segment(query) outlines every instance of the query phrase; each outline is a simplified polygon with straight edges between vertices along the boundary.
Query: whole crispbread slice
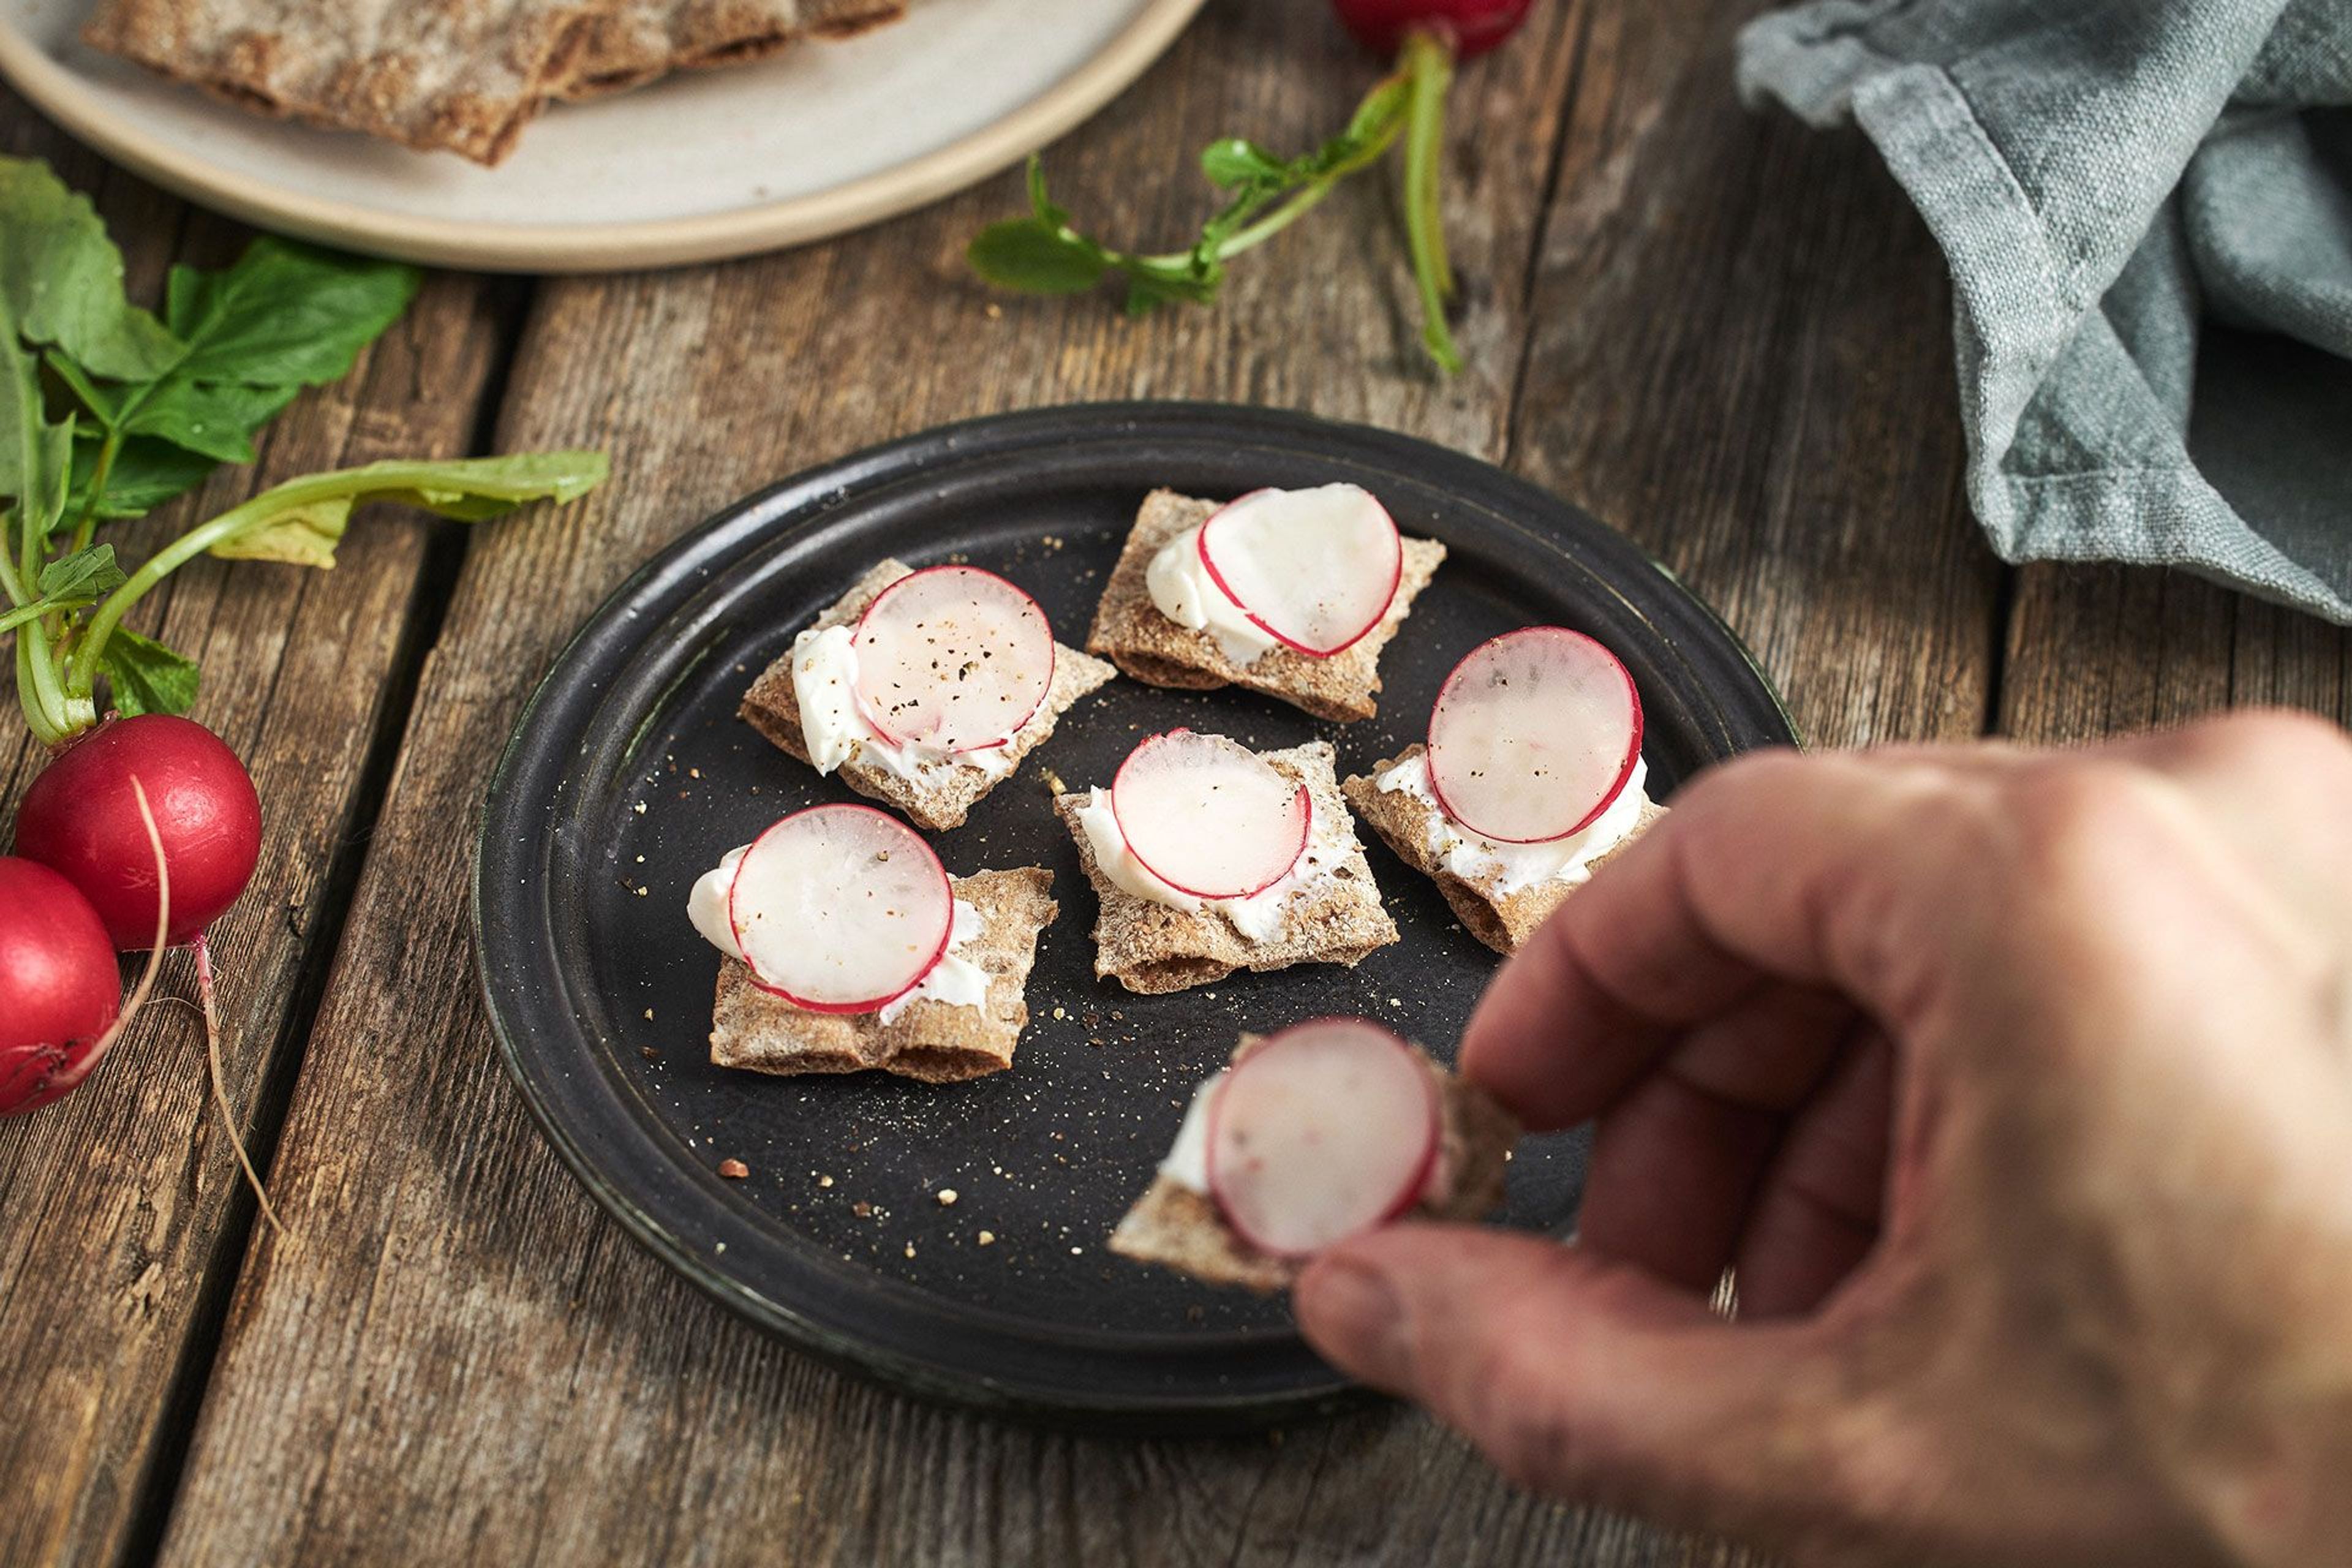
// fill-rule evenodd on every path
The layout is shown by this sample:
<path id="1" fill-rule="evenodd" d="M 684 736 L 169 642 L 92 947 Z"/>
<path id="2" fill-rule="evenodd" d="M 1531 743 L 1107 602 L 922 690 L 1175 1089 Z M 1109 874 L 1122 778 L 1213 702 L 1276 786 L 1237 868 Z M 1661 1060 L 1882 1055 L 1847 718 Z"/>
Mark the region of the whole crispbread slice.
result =
<path id="1" fill-rule="evenodd" d="M 1202 690 L 1231 684 L 1271 695 L 1325 719 L 1342 721 L 1374 717 L 1381 683 L 1378 664 L 1381 653 L 1446 555 L 1444 544 L 1409 537 L 1403 541 L 1403 569 L 1389 611 L 1378 626 L 1355 644 L 1330 658 L 1317 658 L 1277 645 L 1244 666 L 1233 661 L 1206 631 L 1186 628 L 1161 614 L 1150 597 L 1145 577 L 1152 557 L 1171 540 L 1206 521 L 1223 503 L 1189 498 L 1163 489 L 1148 495 L 1103 592 L 1087 643 L 1088 651 L 1103 655 L 1137 680 L 1165 687 Z"/>
<path id="2" fill-rule="evenodd" d="M 1236 1285 L 1265 1293 L 1288 1289 L 1305 1260 L 1271 1256 L 1254 1249 L 1228 1226 L 1213 1200 L 1160 1173 L 1114 1230 L 1108 1244 L 1112 1251 L 1139 1261 L 1171 1268 L 1214 1285 Z M 1437 1189 L 1409 1212 L 1413 1217 L 1473 1221 L 1490 1213 L 1505 1201 L 1507 1159 L 1522 1128 L 1487 1092 L 1455 1077 L 1424 1056 L 1424 1062 L 1440 1087 L 1442 1126 Z M 1233 1058 L 1236 1063 L 1259 1043 L 1259 1037 L 1244 1036 Z"/>
<path id="3" fill-rule="evenodd" d="M 677 70 L 713 68 L 763 59 L 803 39 L 844 37 L 903 17 L 905 0 L 624 0 L 592 26 L 576 66 L 558 89 L 565 100 L 586 99 L 628 89 Z"/>
<path id="4" fill-rule="evenodd" d="M 982 919 L 982 931 L 958 952 L 989 974 L 986 1002 L 978 1009 L 919 997 L 886 1025 L 877 1014 L 838 1015 L 810 1012 L 759 987 L 739 960 L 722 958 L 709 1043 L 713 1064 L 780 1075 L 846 1073 L 874 1068 L 931 1083 L 957 1082 L 1008 1068 L 1029 1014 L 1024 994 L 1039 934 L 1057 913 L 1049 869 L 1033 867 L 951 878 L 955 896 L 971 904 Z"/>
<path id="5" fill-rule="evenodd" d="M 1050 736 L 1061 714 L 1078 700 L 1116 677 L 1112 667 L 1057 642 L 1054 679 L 1040 710 L 1012 744 L 1007 767 L 996 773 L 950 758 L 912 782 L 854 755 L 839 768 L 839 776 L 851 789 L 898 809 L 919 826 L 935 832 L 960 826 L 972 805 L 1016 771 L 1022 760 Z M 792 676 L 792 653 L 772 664 L 751 685 L 740 706 L 740 715 L 771 742 L 803 763 L 810 761 Z M 884 560 L 812 623 L 812 631 L 855 623 L 877 595 L 912 569 L 895 560 Z"/>
<path id="6" fill-rule="evenodd" d="M 1316 741 L 1289 749 L 1258 753 L 1286 777 L 1308 786 L 1318 818 L 1344 825 L 1348 846 L 1328 874 L 1296 890 L 1283 907 L 1281 926 L 1271 940 L 1261 942 L 1244 936 L 1222 915 L 1208 910 L 1193 913 L 1126 892 L 1104 875 L 1076 814 L 1088 796 L 1078 792 L 1056 795 L 1054 806 L 1077 844 L 1081 865 L 1099 900 L 1095 971 L 1139 994 L 1164 994 L 1218 981 L 1239 970 L 1273 971 L 1311 962 L 1354 965 L 1370 952 L 1401 939 L 1381 897 L 1336 781 L 1332 747 Z"/>
<path id="7" fill-rule="evenodd" d="M 555 98 L 589 96 L 638 84 L 674 68 L 726 64 L 770 54 L 798 37 L 848 33 L 902 15 L 903 0 L 101 0 L 83 31 L 86 43 L 258 112 L 372 134 L 418 150 L 448 150 L 489 165 L 509 153 L 528 122 Z"/>
<path id="8" fill-rule="evenodd" d="M 1504 893 L 1493 873 L 1468 879 L 1454 872 L 1430 843 L 1429 829 L 1444 818 L 1417 795 L 1402 791 L 1381 791 L 1376 780 L 1391 769 L 1425 754 L 1426 747 L 1416 743 L 1393 758 L 1376 763 L 1367 774 L 1350 776 L 1341 786 L 1346 799 L 1395 855 L 1434 882 L 1465 927 L 1479 941 L 1507 955 L 1516 952 L 1536 930 L 1584 881 L 1552 881 Z M 1588 876 L 1614 858 L 1666 812 L 1664 806 L 1646 802 L 1631 834 L 1589 862 Z"/>
<path id="9" fill-rule="evenodd" d="M 510 151 L 522 128 L 579 66 L 597 22 L 614 9 L 614 0 L 102 0 L 83 31 L 85 42 L 260 112 L 362 132 L 419 149 L 443 148 L 493 164 Z"/>

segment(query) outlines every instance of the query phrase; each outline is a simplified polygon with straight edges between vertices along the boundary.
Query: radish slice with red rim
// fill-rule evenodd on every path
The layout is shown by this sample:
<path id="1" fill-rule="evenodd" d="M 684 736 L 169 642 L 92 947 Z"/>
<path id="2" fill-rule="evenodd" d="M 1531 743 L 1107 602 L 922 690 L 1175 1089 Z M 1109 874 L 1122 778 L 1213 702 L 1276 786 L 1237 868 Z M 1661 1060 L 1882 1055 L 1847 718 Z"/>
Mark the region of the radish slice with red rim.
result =
<path id="1" fill-rule="evenodd" d="M 1618 797 L 1639 759 L 1643 721 L 1638 692 L 1626 667 L 1601 643 L 1583 634 L 1558 626 L 1538 626 L 1504 634 L 1475 648 L 1451 672 L 1433 706 L 1427 739 L 1430 787 L 1447 815 L 1474 833 L 1498 843 L 1535 843 L 1561 838 L 1588 827 Z"/>
<path id="2" fill-rule="evenodd" d="M 870 806 L 833 805 L 809 808 L 780 819 L 751 846 L 737 867 L 729 899 L 729 918 L 736 941 L 756 984 L 806 1010 L 826 1013 L 871 1013 L 916 986 L 936 966 L 948 946 L 953 924 L 952 886 L 938 857 L 910 827 Z"/>
<path id="3" fill-rule="evenodd" d="M 1287 647 L 1312 657 L 1327 658 L 1347 649 L 1379 626 L 1395 597 L 1402 568 L 1402 539 L 1392 519 L 1372 494 L 1352 484 L 1332 484 L 1299 490 L 1264 489 L 1243 496 L 1211 516 L 1197 533 L 1197 551 L 1213 581 L 1253 623 Z"/>
<path id="4" fill-rule="evenodd" d="M 1147 738 L 1129 755 L 1116 776 L 1110 793 L 1114 816 L 1129 852 L 1154 876 L 1182 893 L 1203 899 L 1244 898 L 1264 890 L 1288 872 L 1307 848 L 1311 818 L 1309 794 L 1250 750 L 1225 737 L 1179 729 Z"/>
<path id="5" fill-rule="evenodd" d="M 868 605 L 853 637 L 857 658 L 856 693 L 866 721 L 893 744 L 921 743 L 952 754 L 1005 744 L 1040 707 L 1051 688 L 1056 657 L 1050 624 L 1034 599 L 999 575 L 977 568 L 951 565 L 917 571 L 887 585 Z"/>
<path id="6" fill-rule="evenodd" d="M 1440 1145 L 1441 1108 L 1437 1086 L 1426 1064 L 1408 1044 L 1379 1025 L 1359 1018 L 1328 1018 L 1303 1023 L 1266 1038 L 1229 1069 L 1208 1110 L 1207 1172 L 1211 1194 L 1233 1229 L 1257 1250 L 1282 1257 L 1306 1257 L 1391 1219 L 1413 1205 L 1428 1182 Z"/>

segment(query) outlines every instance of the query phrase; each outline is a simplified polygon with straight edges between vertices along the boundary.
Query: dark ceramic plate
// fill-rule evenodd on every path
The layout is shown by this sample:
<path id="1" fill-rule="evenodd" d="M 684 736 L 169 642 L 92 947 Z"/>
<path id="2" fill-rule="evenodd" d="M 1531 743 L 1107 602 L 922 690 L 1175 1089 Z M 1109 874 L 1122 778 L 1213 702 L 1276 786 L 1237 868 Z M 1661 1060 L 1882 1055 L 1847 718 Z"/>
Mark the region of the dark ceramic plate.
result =
<path id="1" fill-rule="evenodd" d="M 1620 654 L 1641 687 L 1654 793 L 1735 752 L 1793 739 L 1774 695 L 1727 629 L 1637 549 L 1578 510 L 1484 463 L 1391 433 L 1247 407 L 1144 404 L 1049 409 L 941 428 L 806 473 L 730 508 L 651 562 L 588 622 L 522 716 L 488 796 L 474 894 L 484 984 L 509 1068 L 558 1154 L 633 1235 L 705 1292 L 805 1349 L 906 1389 L 1009 1412 L 1154 1431 L 1278 1421 L 1333 1404 L 1348 1386 L 1296 1337 L 1286 1302 L 1211 1289 L 1109 1255 L 1104 1239 L 1165 1150 L 1192 1085 L 1223 1061 L 1237 1034 L 1323 1013 L 1371 1015 L 1447 1057 L 1496 958 L 1458 927 L 1434 889 L 1364 836 L 1403 938 L 1352 970 L 1314 965 L 1149 999 L 1092 976 L 1094 899 L 1049 805 L 1041 763 L 1076 787 L 1105 782 L 1139 735 L 1181 723 L 1269 748 L 1328 737 L 1346 773 L 1418 739 L 1438 684 L 1461 653 L 1503 629 L 1550 621 L 1591 631 Z M 1248 694 L 1169 692 L 1122 679 L 1072 710 L 1049 742 L 937 846 L 950 871 L 1045 864 L 1063 913 L 1044 937 L 1027 999 L 1033 1014 L 1012 1071 L 971 1084 L 932 1089 L 878 1075 L 781 1079 L 713 1068 L 705 1044 L 717 961 L 683 914 L 693 879 L 788 809 L 853 795 L 769 747 L 733 716 L 742 689 L 823 606 L 886 554 L 919 564 L 969 558 L 1034 593 L 1066 642 L 1082 642 L 1099 588 L 1142 496 L 1160 484 L 1208 498 L 1337 480 L 1371 489 L 1407 531 L 1444 541 L 1452 554 L 1385 656 L 1380 718 L 1342 727 Z M 1585 1169 L 1583 1136 L 1529 1139 L 1512 1165 L 1507 1224 L 1553 1232 L 1572 1223 Z M 751 1167 L 748 1180 L 716 1174 L 729 1157 Z"/>

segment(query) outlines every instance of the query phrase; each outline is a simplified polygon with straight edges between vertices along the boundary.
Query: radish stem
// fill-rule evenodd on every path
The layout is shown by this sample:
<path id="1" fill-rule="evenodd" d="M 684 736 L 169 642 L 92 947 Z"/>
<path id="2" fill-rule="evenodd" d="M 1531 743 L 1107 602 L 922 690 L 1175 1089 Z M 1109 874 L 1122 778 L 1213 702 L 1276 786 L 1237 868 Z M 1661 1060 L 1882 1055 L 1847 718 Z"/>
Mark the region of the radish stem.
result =
<path id="1" fill-rule="evenodd" d="M 1336 187 L 1336 178 L 1307 186 L 1275 212 L 1227 237 L 1216 247 L 1213 254 L 1219 261 L 1225 261 L 1274 237 L 1331 194 Z M 1191 253 L 1164 253 L 1156 255 L 1126 258 L 1137 266 L 1175 270 L 1183 268 L 1191 260 Z"/>
<path id="2" fill-rule="evenodd" d="M 1227 259 L 1271 237 L 1321 202 L 1336 188 L 1336 181 L 1327 181 L 1309 187 L 1275 212 L 1234 234 L 1217 247 L 1216 255 L 1220 260 Z"/>
<path id="3" fill-rule="evenodd" d="M 4 591 L 12 603 L 22 605 L 33 602 L 38 596 L 30 592 L 18 576 L 10 555 L 5 548 L 0 548 L 0 591 Z M 5 529 L 0 529 L 0 537 L 4 537 L 17 526 L 17 516 L 13 509 L 0 515 L 0 522 L 5 522 Z"/>
<path id="4" fill-rule="evenodd" d="M 94 462 L 84 503 L 71 539 L 70 551 L 78 551 L 90 544 L 98 521 L 98 510 L 111 476 L 111 471 L 121 447 L 121 433 L 119 425 L 109 425 Z"/>
<path id="5" fill-rule="evenodd" d="M 144 562 L 93 610 L 72 656 L 65 690 L 92 712 L 68 727 L 79 729 L 95 721 L 91 698 L 109 641 L 131 606 L 172 572 L 197 557 L 312 508 L 341 508 L 337 521 L 352 508 L 372 500 L 397 500 L 470 521 L 501 514 L 532 500 L 570 501 L 602 482 L 606 470 L 601 455 L 550 453 L 446 462 L 388 461 L 310 475 L 280 484 L 185 532 Z M 309 564 L 326 563 L 306 556 Z"/>
<path id="6" fill-rule="evenodd" d="M 1405 146 L 1405 218 L 1409 245 L 1423 312 L 1423 342 L 1433 359 L 1447 372 L 1458 372 L 1464 365 L 1444 315 L 1456 287 L 1444 237 L 1440 189 L 1445 102 L 1453 74 L 1452 54 L 1445 43 L 1425 31 L 1416 31 L 1406 39 L 1404 69 L 1411 85 Z"/>
<path id="7" fill-rule="evenodd" d="M 49 652 L 46 629 L 37 618 L 16 630 L 16 638 L 18 691 L 29 727 L 44 744 L 55 748 L 83 726 L 73 721 L 77 708 L 60 685 L 55 662 Z"/>
<path id="8" fill-rule="evenodd" d="M 315 487 L 315 478 L 278 487 L 185 533 L 152 556 L 100 605 L 91 617 L 74 658 L 68 682 L 72 690 L 84 695 L 93 692 L 104 647 L 129 609 L 163 577 L 212 547 L 266 520 L 283 493 Z"/>
<path id="9" fill-rule="evenodd" d="M 36 692 L 43 704 L 44 710 L 60 728 L 68 731 L 74 728 L 74 709 L 66 687 L 60 680 L 56 661 L 49 655 L 49 634 L 47 626 L 38 620 L 21 628 L 17 634 L 20 647 L 26 650 Z"/>

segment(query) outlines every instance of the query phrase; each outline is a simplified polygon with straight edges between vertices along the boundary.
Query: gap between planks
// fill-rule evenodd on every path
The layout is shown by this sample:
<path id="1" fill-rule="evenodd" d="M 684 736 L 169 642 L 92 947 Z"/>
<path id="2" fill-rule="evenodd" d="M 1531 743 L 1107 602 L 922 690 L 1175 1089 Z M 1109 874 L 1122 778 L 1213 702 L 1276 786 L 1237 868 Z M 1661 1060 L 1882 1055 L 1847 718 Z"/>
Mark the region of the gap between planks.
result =
<path id="1" fill-rule="evenodd" d="M 284 1125 L 330 977 L 420 688 L 425 663 L 438 641 L 474 531 L 463 522 L 436 520 L 416 576 L 410 615 L 382 681 L 385 694 L 358 771 L 310 930 L 298 933 L 305 943 L 272 1047 L 264 1056 L 240 1133 L 266 1187 L 271 1180 Z M 185 1466 L 197 1417 L 208 1390 L 235 1289 L 257 1236 L 259 1208 L 241 1177 L 226 1205 L 200 1275 L 200 1292 L 158 1416 L 155 1440 L 136 1485 L 118 1562 L 128 1566 L 156 1562 Z M 478 395 L 463 457 L 492 456 L 516 351 L 539 291 L 536 279 L 491 279 L 485 287 L 509 296 L 496 316 L 500 329 L 488 375 Z"/>

